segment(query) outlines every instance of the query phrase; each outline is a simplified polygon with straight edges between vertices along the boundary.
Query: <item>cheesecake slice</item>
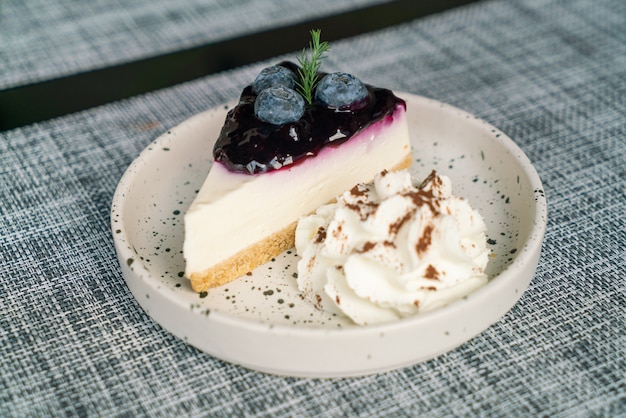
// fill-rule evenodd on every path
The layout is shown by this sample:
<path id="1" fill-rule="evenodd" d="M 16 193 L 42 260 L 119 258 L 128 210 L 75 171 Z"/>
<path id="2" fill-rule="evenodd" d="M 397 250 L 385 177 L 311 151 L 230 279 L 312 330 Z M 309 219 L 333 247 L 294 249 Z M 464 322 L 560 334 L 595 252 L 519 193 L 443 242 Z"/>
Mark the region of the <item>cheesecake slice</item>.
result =
<path id="1" fill-rule="evenodd" d="M 370 182 L 381 170 L 395 170 L 408 167 L 412 160 L 406 116 L 406 103 L 388 90 L 365 85 L 364 96 L 349 106 L 337 106 L 318 101 L 305 106 L 297 120 L 284 122 L 265 122 L 255 115 L 255 105 L 260 96 L 259 87 L 251 85 L 244 89 L 237 106 L 230 110 L 213 151 L 214 160 L 207 177 L 185 216 L 185 238 L 183 251 L 186 262 L 185 273 L 195 291 L 200 292 L 232 281 L 294 246 L 294 232 L 298 219 L 313 212 L 356 184 Z M 282 63 L 278 65 L 291 71 L 298 83 L 298 67 L 291 63 Z"/>

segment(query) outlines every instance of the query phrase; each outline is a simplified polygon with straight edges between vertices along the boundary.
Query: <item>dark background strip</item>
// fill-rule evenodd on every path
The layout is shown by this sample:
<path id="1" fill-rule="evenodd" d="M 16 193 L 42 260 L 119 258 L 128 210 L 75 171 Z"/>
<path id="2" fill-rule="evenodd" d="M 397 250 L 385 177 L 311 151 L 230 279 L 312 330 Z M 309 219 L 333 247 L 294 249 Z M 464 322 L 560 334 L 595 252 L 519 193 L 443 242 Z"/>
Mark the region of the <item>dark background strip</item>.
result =
<path id="1" fill-rule="evenodd" d="M 435 1 L 398 0 L 360 9 L 213 43 L 195 48 L 65 77 L 0 91 L 0 131 L 7 130 L 56 117 L 169 86 L 301 49 L 309 44 L 309 30 L 318 28 L 322 30 L 322 40 L 332 41 L 406 22 L 431 14 L 469 3 L 476 0 L 443 0 Z"/>

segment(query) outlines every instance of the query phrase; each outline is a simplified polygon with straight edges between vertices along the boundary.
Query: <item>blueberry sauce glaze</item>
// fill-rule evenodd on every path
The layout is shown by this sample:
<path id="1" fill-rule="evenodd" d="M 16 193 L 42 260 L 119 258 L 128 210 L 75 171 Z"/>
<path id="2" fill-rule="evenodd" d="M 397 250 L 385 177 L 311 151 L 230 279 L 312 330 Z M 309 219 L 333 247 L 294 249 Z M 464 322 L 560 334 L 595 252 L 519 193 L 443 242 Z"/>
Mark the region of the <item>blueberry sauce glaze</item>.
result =
<path id="1" fill-rule="evenodd" d="M 258 174 L 289 167 L 305 159 L 316 155 L 323 147 L 340 145 L 365 128 L 376 122 L 392 115 L 398 105 L 406 107 L 405 102 L 393 94 L 390 90 L 366 85 L 368 92 L 366 103 L 358 103 L 352 108 L 342 109 L 338 111 L 316 102 L 306 108 L 304 115 L 297 121 L 280 125 L 263 122 L 256 117 L 254 111 L 254 103 L 257 96 L 250 85 L 244 88 L 237 106 L 229 111 L 213 152 L 214 159 L 225 166 L 229 171 L 246 174 Z M 298 66 L 290 62 L 281 62 L 280 65 L 290 69 L 297 75 Z M 319 72 L 320 80 L 326 73 Z"/>

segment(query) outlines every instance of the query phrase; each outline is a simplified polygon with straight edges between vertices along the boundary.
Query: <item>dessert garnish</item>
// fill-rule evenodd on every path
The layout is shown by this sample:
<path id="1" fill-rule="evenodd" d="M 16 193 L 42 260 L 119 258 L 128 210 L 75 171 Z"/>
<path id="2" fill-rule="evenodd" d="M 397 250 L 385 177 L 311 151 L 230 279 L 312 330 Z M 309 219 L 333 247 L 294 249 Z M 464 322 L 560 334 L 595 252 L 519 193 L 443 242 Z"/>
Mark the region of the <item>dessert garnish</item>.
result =
<path id="1" fill-rule="evenodd" d="M 306 50 L 303 50 L 301 56 L 298 61 L 301 67 L 298 71 L 300 80 L 296 83 L 300 94 L 305 98 L 306 101 L 310 106 L 313 102 L 313 91 L 319 79 L 319 71 L 324 54 L 329 50 L 329 46 L 327 42 L 320 42 L 321 32 L 319 29 L 310 31 L 312 40 L 309 45 L 311 52 L 311 58 L 308 57 Z"/>
<path id="2" fill-rule="evenodd" d="M 486 227 L 482 216 L 465 200 L 452 194 L 450 179 L 433 171 L 419 186 L 415 186 L 408 170 L 395 172 L 383 171 L 375 176 L 373 183 L 359 184 L 339 196 L 336 202 L 320 207 L 315 214 L 299 219 L 295 241 L 297 253 L 302 257 L 298 264 L 298 286 L 304 297 L 319 309 L 348 316 L 356 323 L 362 325 L 381 323 L 437 308 L 466 295 L 487 283 L 485 271 L 489 254 L 486 244 Z"/>

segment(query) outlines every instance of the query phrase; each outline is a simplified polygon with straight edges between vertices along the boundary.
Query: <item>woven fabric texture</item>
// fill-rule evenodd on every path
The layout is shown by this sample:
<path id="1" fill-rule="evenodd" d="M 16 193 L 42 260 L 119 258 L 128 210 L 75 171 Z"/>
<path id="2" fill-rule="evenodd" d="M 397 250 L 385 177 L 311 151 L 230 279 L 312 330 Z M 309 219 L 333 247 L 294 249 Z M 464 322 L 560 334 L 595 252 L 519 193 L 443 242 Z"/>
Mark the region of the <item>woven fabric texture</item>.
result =
<path id="1" fill-rule="evenodd" d="M 307 1 L 263 0 L 259 1 L 239 0 L 141 0 L 137 1 L 107 0 L 76 1 L 68 0 L 4 0 L 0 8 L 0 89 L 4 89 L 47 80 L 176 51 L 294 23 L 384 2 L 389 0 L 351 0 L 337 1 L 327 0 Z"/>
<path id="2" fill-rule="evenodd" d="M 322 380 L 275 377 L 232 366 L 190 347 L 163 330 L 143 312 L 127 288 L 118 266 L 109 225 L 110 204 L 117 182 L 136 155 L 162 132 L 199 112 L 234 98 L 266 63 L 260 63 L 42 123 L 0 133 L 0 416 L 474 416 L 614 417 L 626 415 L 626 2 L 620 0 L 493 0 L 473 4 L 399 26 L 335 43 L 325 66 L 349 71 L 374 84 L 435 98 L 471 112 L 506 132 L 527 154 L 543 180 L 550 214 L 541 258 L 533 281 L 518 303 L 496 324 L 456 349 L 427 362 L 393 372 L 359 378 Z"/>

